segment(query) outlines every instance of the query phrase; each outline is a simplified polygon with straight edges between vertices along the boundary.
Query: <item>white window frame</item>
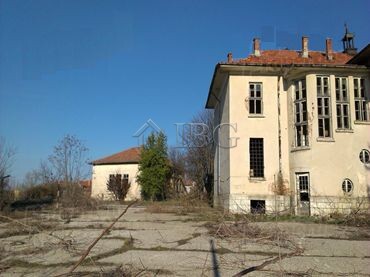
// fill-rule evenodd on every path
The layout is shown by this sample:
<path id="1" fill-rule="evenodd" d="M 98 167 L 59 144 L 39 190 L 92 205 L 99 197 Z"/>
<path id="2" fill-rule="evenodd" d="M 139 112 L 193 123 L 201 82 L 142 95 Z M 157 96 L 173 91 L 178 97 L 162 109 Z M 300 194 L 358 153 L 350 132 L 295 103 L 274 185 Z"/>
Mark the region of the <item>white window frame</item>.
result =
<path id="1" fill-rule="evenodd" d="M 331 107 L 330 84 L 330 80 L 329 76 L 316 76 L 317 98 L 318 123 L 318 138 L 332 138 L 332 134 L 331 111 Z M 320 84 L 319 86 L 318 80 L 320 80 Z M 326 84 L 324 83 L 326 79 Z M 319 131 L 322 129 L 322 132 Z"/>
<path id="2" fill-rule="evenodd" d="M 310 196 L 310 174 L 307 172 L 297 172 L 296 175 L 296 184 L 298 193 L 299 201 L 309 202 Z M 302 193 L 306 193 L 308 197 L 308 201 L 305 201 L 300 199 L 301 195 L 300 194 Z M 306 184 L 302 184 L 300 178 L 301 177 L 306 178 L 307 182 Z"/>
<path id="3" fill-rule="evenodd" d="M 307 94 L 306 83 L 305 79 L 295 81 L 294 90 L 294 110 L 295 132 L 295 147 L 305 147 L 309 146 L 308 125 L 307 99 Z"/>
<path id="4" fill-rule="evenodd" d="M 344 77 L 335 77 L 336 106 L 337 120 L 337 129 L 340 130 L 349 130 L 351 129 L 350 110 L 349 97 L 348 82 L 348 78 Z"/>
<path id="5" fill-rule="evenodd" d="M 357 77 L 353 79 L 354 89 L 354 93 L 355 115 L 355 120 L 358 121 L 366 122 L 370 121 L 369 109 L 368 106 L 369 100 L 367 97 L 366 87 L 365 82 L 365 78 Z"/>
<path id="6" fill-rule="evenodd" d="M 249 114 L 254 115 L 263 115 L 263 86 L 261 82 L 249 82 L 249 89 L 248 102 Z M 257 112 L 257 105 L 258 101 L 260 104 L 260 112 Z M 258 89 L 257 91 L 257 89 L 259 86 L 259 94 L 261 95 L 257 96 Z M 250 108 L 253 107 L 253 110 Z"/>

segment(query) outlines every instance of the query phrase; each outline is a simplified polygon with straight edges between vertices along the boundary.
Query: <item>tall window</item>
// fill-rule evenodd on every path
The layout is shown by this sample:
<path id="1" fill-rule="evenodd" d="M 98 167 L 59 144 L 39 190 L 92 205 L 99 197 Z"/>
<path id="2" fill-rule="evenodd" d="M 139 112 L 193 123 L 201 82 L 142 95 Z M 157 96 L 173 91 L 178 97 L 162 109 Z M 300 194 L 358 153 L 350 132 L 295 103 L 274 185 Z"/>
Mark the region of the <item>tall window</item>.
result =
<path id="1" fill-rule="evenodd" d="M 330 102 L 330 98 L 329 77 L 325 76 L 318 76 L 317 79 L 317 94 L 318 116 L 318 125 L 319 137 L 331 137 L 331 119 Z"/>
<path id="2" fill-rule="evenodd" d="M 295 125 L 296 147 L 304 146 L 309 146 L 308 135 L 308 131 L 307 108 L 307 101 L 306 84 L 305 80 L 300 80 L 295 82 L 295 98 L 294 102 L 295 106 Z"/>
<path id="3" fill-rule="evenodd" d="M 337 128 L 340 129 L 350 129 L 349 108 L 348 87 L 348 82 L 347 78 L 337 77 L 335 80 L 336 100 L 337 122 Z"/>
<path id="4" fill-rule="evenodd" d="M 260 83 L 249 83 L 249 113 L 252 114 L 262 114 L 262 84 Z"/>
<path id="5" fill-rule="evenodd" d="M 263 142 L 263 138 L 250 138 L 249 153 L 250 151 L 250 177 L 264 177 L 264 157 Z"/>
<path id="6" fill-rule="evenodd" d="M 369 116 L 369 112 L 366 106 L 367 106 L 367 102 L 368 102 L 365 95 L 365 79 L 363 78 L 354 78 L 354 90 L 355 110 L 355 116 L 357 121 L 368 121 L 370 120 Z"/>

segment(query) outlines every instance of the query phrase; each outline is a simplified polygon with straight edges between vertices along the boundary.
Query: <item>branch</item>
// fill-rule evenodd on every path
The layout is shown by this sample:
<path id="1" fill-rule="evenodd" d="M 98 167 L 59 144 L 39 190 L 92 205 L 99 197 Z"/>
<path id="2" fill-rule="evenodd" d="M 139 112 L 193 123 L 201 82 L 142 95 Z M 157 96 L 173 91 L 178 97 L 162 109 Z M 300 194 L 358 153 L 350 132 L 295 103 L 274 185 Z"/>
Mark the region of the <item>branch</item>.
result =
<path id="1" fill-rule="evenodd" d="M 283 254 L 274 258 L 270 260 L 268 260 L 257 266 L 253 266 L 243 270 L 232 276 L 235 277 L 240 277 L 245 275 L 251 272 L 263 269 L 265 267 L 268 265 L 275 263 L 280 260 L 290 257 L 295 256 L 301 254 L 303 250 L 299 248 L 297 250 L 291 253 Z"/>
<path id="2" fill-rule="evenodd" d="M 113 226 L 127 211 L 131 206 L 137 202 L 137 200 L 128 205 L 122 213 L 101 233 L 99 237 L 97 237 L 84 253 L 79 260 L 69 271 L 67 275 L 74 272 L 74 271 L 85 259 L 88 255 L 92 249 L 97 243 Z"/>

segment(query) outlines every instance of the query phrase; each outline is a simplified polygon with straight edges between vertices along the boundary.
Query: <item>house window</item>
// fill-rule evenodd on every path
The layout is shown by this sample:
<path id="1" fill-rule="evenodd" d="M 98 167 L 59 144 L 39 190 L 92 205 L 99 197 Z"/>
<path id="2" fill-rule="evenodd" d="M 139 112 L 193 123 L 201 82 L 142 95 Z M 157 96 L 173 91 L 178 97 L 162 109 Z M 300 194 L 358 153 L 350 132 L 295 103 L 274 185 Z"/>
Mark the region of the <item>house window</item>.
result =
<path id="1" fill-rule="evenodd" d="M 256 214 L 265 214 L 266 208 L 265 200 L 252 200 L 251 199 L 250 204 L 251 213 Z"/>
<path id="2" fill-rule="evenodd" d="M 109 180 L 112 181 L 117 180 L 121 180 L 122 176 L 121 174 L 110 174 L 109 176 Z"/>
<path id="3" fill-rule="evenodd" d="M 351 193 L 353 190 L 353 184 L 351 180 L 346 178 L 342 183 L 342 189 L 345 194 Z"/>
<path id="4" fill-rule="evenodd" d="M 295 98 L 294 102 L 295 110 L 295 126 L 296 146 L 298 147 L 305 146 L 309 146 L 308 135 L 308 127 L 307 112 L 306 83 L 304 79 L 299 81 L 295 82 Z"/>
<path id="5" fill-rule="evenodd" d="M 257 115 L 262 114 L 262 83 L 249 83 L 249 113 L 251 114 L 255 114 Z"/>
<path id="6" fill-rule="evenodd" d="M 250 153 L 250 177 L 264 177 L 264 157 L 263 142 L 263 138 L 250 138 L 250 143 L 249 147 Z"/>
<path id="7" fill-rule="evenodd" d="M 350 129 L 350 122 L 349 115 L 350 113 L 349 108 L 348 87 L 348 82 L 347 78 L 337 77 L 335 80 L 336 100 L 337 122 L 337 128 L 340 129 Z"/>
<path id="8" fill-rule="evenodd" d="M 330 106 L 329 77 L 325 76 L 318 76 L 317 79 L 317 94 L 318 116 L 318 125 L 319 137 L 328 138 L 326 137 L 331 137 L 331 115 Z"/>
<path id="9" fill-rule="evenodd" d="M 123 179 L 128 180 L 129 178 L 129 174 L 123 174 Z"/>
<path id="10" fill-rule="evenodd" d="M 369 150 L 365 149 L 364 149 L 360 151 L 359 157 L 360 161 L 365 164 L 369 164 L 370 162 L 370 154 Z"/>
<path id="11" fill-rule="evenodd" d="M 370 121 L 369 115 L 369 111 L 367 108 L 368 99 L 366 99 L 365 92 L 365 79 L 363 78 L 354 78 L 354 91 L 355 111 L 355 119 L 358 121 Z"/>

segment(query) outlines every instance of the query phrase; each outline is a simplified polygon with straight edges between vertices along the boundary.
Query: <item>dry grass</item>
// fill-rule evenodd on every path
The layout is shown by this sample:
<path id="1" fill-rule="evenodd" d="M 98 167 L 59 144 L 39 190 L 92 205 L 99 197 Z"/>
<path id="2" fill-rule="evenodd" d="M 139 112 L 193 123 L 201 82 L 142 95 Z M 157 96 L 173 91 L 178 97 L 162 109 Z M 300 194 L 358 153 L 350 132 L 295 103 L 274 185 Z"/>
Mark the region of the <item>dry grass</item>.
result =
<path id="1" fill-rule="evenodd" d="M 173 213 L 179 215 L 185 215 L 195 213 L 202 213 L 207 211 L 211 212 L 212 208 L 204 201 L 197 199 L 191 198 L 185 195 L 176 199 L 166 200 L 168 201 L 152 202 L 145 202 L 144 204 L 146 207 L 146 211 L 152 213 Z"/>

